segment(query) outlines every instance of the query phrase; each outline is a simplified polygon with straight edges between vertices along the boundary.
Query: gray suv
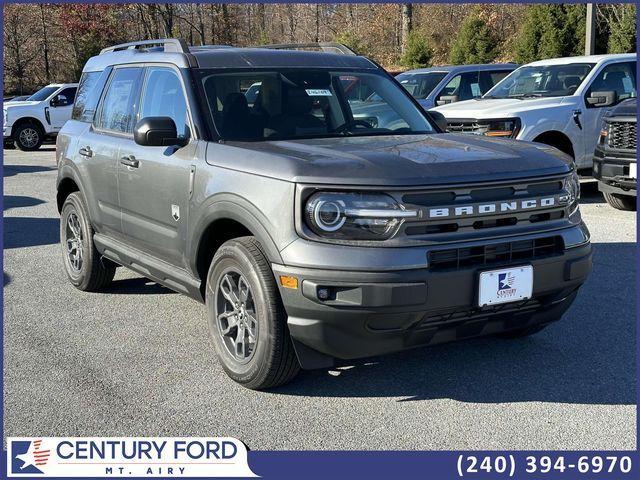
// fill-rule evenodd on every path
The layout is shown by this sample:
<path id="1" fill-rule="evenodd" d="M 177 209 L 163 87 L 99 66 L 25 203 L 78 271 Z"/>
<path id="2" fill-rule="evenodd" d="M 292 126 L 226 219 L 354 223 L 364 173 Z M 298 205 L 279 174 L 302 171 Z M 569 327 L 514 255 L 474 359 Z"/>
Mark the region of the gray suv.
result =
<path id="1" fill-rule="evenodd" d="M 403 87 L 375 63 L 359 55 L 279 48 L 188 47 L 183 41 L 170 39 L 130 43 L 105 49 L 84 66 L 73 114 L 57 137 L 57 194 L 63 262 L 70 281 L 81 290 L 96 291 L 109 285 L 118 266 L 124 266 L 174 290 L 206 303 L 209 333 L 222 366 L 232 379 L 250 388 L 266 388 L 286 383 L 302 368 L 326 368 L 348 360 L 483 335 L 511 338 L 529 335 L 560 318 L 573 301 L 591 269 L 589 234 L 578 209 L 579 185 L 572 159 L 549 146 L 442 133 L 442 118 L 426 113 Z M 355 119 L 344 88 L 360 81 L 403 119 L 392 127 Z"/>

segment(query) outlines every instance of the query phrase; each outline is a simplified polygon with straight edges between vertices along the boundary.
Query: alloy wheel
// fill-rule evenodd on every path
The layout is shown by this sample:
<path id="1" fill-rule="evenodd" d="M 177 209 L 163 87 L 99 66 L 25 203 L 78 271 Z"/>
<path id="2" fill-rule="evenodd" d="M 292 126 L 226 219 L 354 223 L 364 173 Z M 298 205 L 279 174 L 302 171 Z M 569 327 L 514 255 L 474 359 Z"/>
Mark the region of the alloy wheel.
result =
<path id="1" fill-rule="evenodd" d="M 233 270 L 227 270 L 221 277 L 217 287 L 216 296 L 216 319 L 218 331 L 229 354 L 239 363 L 247 363 L 252 357 L 255 352 L 258 336 L 258 325 L 253 294 L 247 280 L 240 272 Z"/>
<path id="2" fill-rule="evenodd" d="M 83 239 L 82 230 L 79 219 L 75 212 L 70 212 L 67 218 L 66 231 L 66 240 L 68 260 L 73 270 L 78 272 L 82 269 L 83 257 Z"/>
<path id="3" fill-rule="evenodd" d="M 31 127 L 26 127 L 20 131 L 19 138 L 20 142 L 23 146 L 27 148 L 31 148 L 35 147 L 38 143 L 39 139 L 39 134 L 37 130 Z"/>

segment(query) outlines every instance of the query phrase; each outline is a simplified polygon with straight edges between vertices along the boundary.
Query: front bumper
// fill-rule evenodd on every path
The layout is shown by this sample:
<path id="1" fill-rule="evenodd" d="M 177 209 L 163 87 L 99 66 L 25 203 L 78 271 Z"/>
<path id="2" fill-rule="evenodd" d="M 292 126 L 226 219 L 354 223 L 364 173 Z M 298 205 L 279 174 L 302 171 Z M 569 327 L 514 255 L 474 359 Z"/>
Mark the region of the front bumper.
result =
<path id="1" fill-rule="evenodd" d="M 593 176 L 598 180 L 599 186 L 599 190 L 603 192 L 633 196 L 637 196 L 637 179 L 630 175 L 630 165 L 637 163 L 636 152 L 616 151 L 611 151 L 598 144 L 595 151 L 593 165 Z"/>
<path id="2" fill-rule="evenodd" d="M 333 366 L 337 359 L 354 359 L 389 353 L 406 349 L 517 329 L 532 325 L 549 323 L 560 318 L 575 298 L 577 291 L 591 270 L 591 247 L 588 241 L 582 245 L 562 250 L 557 254 L 524 262 L 517 261 L 474 267 L 436 271 L 426 268 L 418 268 L 376 272 L 306 268 L 277 265 L 272 266 L 277 280 L 282 275 L 297 277 L 298 289 L 279 288 L 288 316 L 288 325 L 301 365 L 305 368 L 319 368 Z M 482 308 L 476 305 L 479 272 L 507 266 L 529 264 L 533 266 L 534 274 L 532 298 L 525 301 Z M 329 300 L 319 300 L 318 293 L 321 288 L 329 288 Z"/>

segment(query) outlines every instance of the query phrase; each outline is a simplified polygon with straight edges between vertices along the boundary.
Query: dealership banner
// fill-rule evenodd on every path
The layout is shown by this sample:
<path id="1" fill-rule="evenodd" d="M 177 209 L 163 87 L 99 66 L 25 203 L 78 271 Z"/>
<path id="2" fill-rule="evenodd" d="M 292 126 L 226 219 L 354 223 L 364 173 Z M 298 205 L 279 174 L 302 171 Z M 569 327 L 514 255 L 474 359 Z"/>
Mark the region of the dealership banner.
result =
<path id="1" fill-rule="evenodd" d="M 145 477 L 257 477 L 248 466 L 246 445 L 234 438 L 177 437 L 11 437 L 7 441 L 8 454 L 7 473 L 9 477 L 33 477 L 37 476 L 60 477 L 98 477 L 102 476 Z"/>

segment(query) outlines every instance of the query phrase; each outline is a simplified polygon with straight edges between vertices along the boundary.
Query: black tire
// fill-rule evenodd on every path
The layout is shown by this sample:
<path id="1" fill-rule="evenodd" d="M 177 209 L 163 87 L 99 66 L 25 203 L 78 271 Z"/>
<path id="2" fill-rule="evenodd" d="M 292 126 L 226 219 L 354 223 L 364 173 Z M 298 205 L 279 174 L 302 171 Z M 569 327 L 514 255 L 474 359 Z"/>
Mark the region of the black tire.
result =
<path id="1" fill-rule="evenodd" d="M 604 193 L 605 199 L 609 205 L 616 209 L 626 211 L 636 211 L 637 207 L 636 201 L 636 197 L 628 195 L 623 195 L 608 193 Z"/>
<path id="2" fill-rule="evenodd" d="M 42 129 L 39 125 L 32 123 L 21 123 L 12 135 L 12 137 L 17 148 L 23 151 L 34 151 L 39 149 L 44 140 L 44 133 Z"/>
<path id="3" fill-rule="evenodd" d="M 74 192 L 67 197 L 62 208 L 60 224 L 60 241 L 64 265 L 69 279 L 76 288 L 83 291 L 97 291 L 109 285 L 114 278 L 116 267 L 112 262 L 102 261 L 100 254 L 96 249 L 93 240 L 94 231 L 90 223 L 88 212 L 82 195 L 78 192 Z M 71 258 L 69 241 L 74 242 L 77 251 L 77 245 L 81 243 L 80 262 L 74 262 Z M 73 234 L 73 230 L 80 232 L 80 241 L 77 240 L 78 236 Z M 75 228 L 71 228 L 70 222 L 74 222 Z"/>
<path id="4" fill-rule="evenodd" d="M 495 334 L 496 337 L 504 339 L 517 339 L 527 337 L 537 333 L 543 330 L 547 325 L 535 325 L 519 329 L 507 331 Z"/>
<path id="5" fill-rule="evenodd" d="M 211 263 L 207 278 L 206 301 L 209 332 L 218 358 L 228 376 L 240 384 L 251 389 L 264 389 L 284 384 L 292 380 L 300 370 L 286 322 L 286 315 L 272 271 L 258 241 L 253 237 L 241 237 L 226 242 L 217 251 Z M 231 297 L 238 300 L 236 308 L 229 299 L 229 282 L 222 287 L 226 277 L 231 278 L 240 291 Z M 242 337 L 242 352 L 238 353 L 238 340 Z M 249 332 L 253 332 L 254 343 L 252 347 Z M 247 288 L 244 296 L 241 287 L 242 283 Z M 219 322 L 218 315 L 224 316 Z"/>

